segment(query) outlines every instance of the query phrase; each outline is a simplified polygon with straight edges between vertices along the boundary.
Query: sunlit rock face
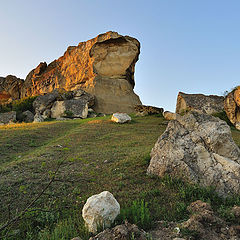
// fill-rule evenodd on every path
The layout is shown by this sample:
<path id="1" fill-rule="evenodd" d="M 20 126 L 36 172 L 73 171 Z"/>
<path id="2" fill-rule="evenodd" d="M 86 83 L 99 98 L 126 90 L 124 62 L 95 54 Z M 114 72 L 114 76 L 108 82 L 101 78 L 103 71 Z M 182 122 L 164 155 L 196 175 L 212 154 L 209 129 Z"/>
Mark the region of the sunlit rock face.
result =
<path id="1" fill-rule="evenodd" d="M 224 102 L 224 108 L 227 115 L 227 116 L 233 125 L 239 130 L 240 130 L 240 86 L 238 86 L 229 93 L 228 94 L 225 99 Z"/>
<path id="2" fill-rule="evenodd" d="M 8 75 L 7 77 L 0 77 L 0 103 L 7 101 L 11 98 L 12 99 L 20 99 L 21 89 L 24 81 L 23 80 L 12 75 Z"/>
<path id="3" fill-rule="evenodd" d="M 140 43 L 134 38 L 127 36 L 122 36 L 115 32 L 109 32 L 99 35 L 95 38 L 85 42 L 81 42 L 78 46 L 69 47 L 63 56 L 49 64 L 41 63 L 27 75 L 21 94 L 22 97 L 44 94 L 52 91 L 57 88 L 63 88 L 68 91 L 80 88 L 95 96 L 95 103 L 94 110 L 97 112 L 112 113 L 117 111 L 124 112 L 134 112 L 134 106 L 141 104 L 139 97 L 133 92 L 134 84 L 134 77 L 135 63 L 137 62 L 140 51 Z"/>

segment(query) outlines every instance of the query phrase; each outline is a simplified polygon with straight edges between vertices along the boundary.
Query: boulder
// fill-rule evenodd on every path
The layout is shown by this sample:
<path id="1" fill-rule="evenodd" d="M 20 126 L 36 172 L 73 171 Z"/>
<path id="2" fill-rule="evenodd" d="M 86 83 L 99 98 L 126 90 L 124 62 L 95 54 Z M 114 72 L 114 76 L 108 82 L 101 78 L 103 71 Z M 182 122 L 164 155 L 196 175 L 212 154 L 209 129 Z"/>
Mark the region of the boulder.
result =
<path id="1" fill-rule="evenodd" d="M 126 123 L 131 121 L 131 117 L 129 116 L 125 113 L 114 113 L 112 116 L 111 120 L 114 122 L 119 123 Z"/>
<path id="2" fill-rule="evenodd" d="M 211 95 L 207 96 L 202 94 L 188 94 L 181 92 L 179 92 L 177 99 L 176 109 L 176 113 L 181 114 L 194 110 L 202 113 L 211 114 L 219 112 L 222 112 L 224 109 L 224 97 L 222 96 Z"/>
<path id="3" fill-rule="evenodd" d="M 21 89 L 23 85 L 24 81 L 24 80 L 12 75 L 8 75 L 7 77 L 0 77 L 0 103 L 3 102 L 7 101 L 10 99 L 14 100 L 15 99 L 19 99 L 21 94 Z"/>
<path id="4" fill-rule="evenodd" d="M 34 121 L 34 115 L 31 111 L 27 110 L 28 111 L 25 111 L 22 113 L 23 119 L 22 118 L 23 122 L 25 122 L 29 123 Z"/>
<path id="5" fill-rule="evenodd" d="M 158 114 L 162 114 L 164 110 L 162 109 L 164 108 L 160 108 L 152 106 L 141 105 L 137 105 L 134 107 L 136 112 L 137 112 L 139 116 L 148 115 Z"/>
<path id="6" fill-rule="evenodd" d="M 146 234 L 145 231 L 139 229 L 135 224 L 131 224 L 126 222 L 125 224 L 115 226 L 115 227 L 111 229 L 107 229 L 93 237 L 92 237 L 88 240 L 127 240 L 134 239 L 141 240 L 145 240 L 149 239 Z"/>
<path id="7" fill-rule="evenodd" d="M 43 114 L 44 111 L 48 109 L 51 109 L 52 106 L 57 99 L 58 98 L 60 97 L 58 90 L 54 90 L 53 92 L 43 95 L 38 96 L 34 101 L 33 104 L 34 109 L 36 113 Z"/>
<path id="8" fill-rule="evenodd" d="M 161 177 L 167 174 L 174 176 L 183 177 L 194 183 L 198 183 L 203 186 L 207 186 L 211 185 L 215 186 L 218 193 L 224 196 L 231 194 L 240 193 L 240 151 L 238 147 L 234 142 L 231 135 L 230 127 L 223 121 L 210 115 L 205 114 L 201 114 L 197 112 L 191 112 L 175 120 L 170 121 L 164 133 L 159 138 L 151 152 L 151 159 L 150 164 L 147 170 L 148 174 L 153 174 Z"/>
<path id="9" fill-rule="evenodd" d="M 72 100 L 57 101 L 54 103 L 51 109 L 51 117 L 54 118 L 66 117 L 77 118 L 87 118 L 88 112 L 88 103 L 85 101 L 81 99 L 70 99 Z"/>
<path id="10" fill-rule="evenodd" d="M 0 113 L 0 123 L 5 124 L 7 124 L 12 123 L 16 121 L 16 112 L 14 111 L 10 111 L 12 112 Z"/>
<path id="11" fill-rule="evenodd" d="M 111 193 L 107 191 L 104 191 L 99 194 L 91 196 L 91 197 L 87 199 L 87 201 L 82 210 L 82 215 L 87 227 L 90 232 L 96 233 L 99 227 L 104 229 L 110 226 L 114 221 L 120 212 L 120 205 Z"/>
<path id="12" fill-rule="evenodd" d="M 176 119 L 179 114 L 170 112 L 171 111 L 165 111 L 163 114 L 164 118 L 169 121 L 172 120 L 176 120 Z"/>
<path id="13" fill-rule="evenodd" d="M 135 65 L 138 60 L 140 52 L 140 44 L 137 39 L 127 36 L 123 36 L 115 32 L 111 31 L 100 35 L 88 41 L 79 43 L 78 46 L 70 46 L 63 56 L 49 64 L 41 63 L 27 75 L 26 79 L 22 88 L 21 97 L 41 95 L 51 92 L 57 88 L 63 88 L 67 91 L 72 91 L 80 88 L 95 96 L 95 101 L 94 110 L 98 113 L 112 113 L 118 111 L 130 113 L 135 111 L 133 106 L 142 104 L 139 98 L 133 91 L 135 83 L 134 78 Z"/>
<path id="14" fill-rule="evenodd" d="M 38 123 L 39 122 L 43 122 L 44 120 L 44 119 L 40 113 L 38 111 L 34 116 L 34 121 L 32 122 Z"/>
<path id="15" fill-rule="evenodd" d="M 228 118 L 235 127 L 239 130 L 240 130 L 240 86 L 238 86 L 225 97 L 224 104 L 224 109 Z"/>

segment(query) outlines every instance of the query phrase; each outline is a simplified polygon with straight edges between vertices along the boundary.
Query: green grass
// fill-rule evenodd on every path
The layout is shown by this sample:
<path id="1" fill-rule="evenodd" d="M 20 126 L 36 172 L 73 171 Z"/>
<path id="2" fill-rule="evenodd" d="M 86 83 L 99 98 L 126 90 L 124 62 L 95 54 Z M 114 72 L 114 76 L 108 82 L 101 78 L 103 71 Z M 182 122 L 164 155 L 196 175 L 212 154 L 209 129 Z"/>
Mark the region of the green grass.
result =
<path id="1" fill-rule="evenodd" d="M 129 124 L 118 124 L 110 122 L 110 116 L 100 118 L 59 122 L 53 121 L 49 122 L 0 126 L 0 210 L 0 225 L 15 216 L 25 208 L 49 182 L 60 162 L 60 168 L 56 175 L 55 180 L 41 197 L 23 217 L 20 221 L 8 227 L 0 236 L 8 236 L 4 239 L 70 239 L 77 236 L 88 239 L 89 235 L 86 231 L 81 216 L 81 211 L 86 199 L 92 195 L 107 190 L 113 194 L 122 207 L 119 223 L 126 218 L 131 222 L 136 223 L 145 229 L 149 228 L 155 220 L 180 221 L 186 219 L 189 215 L 187 208 L 190 202 L 200 199 L 211 203 L 213 207 L 221 207 L 221 213 L 226 216 L 226 209 L 240 202 L 238 197 L 225 200 L 218 197 L 212 188 L 204 188 L 186 183 L 180 179 L 173 179 L 167 176 L 162 179 L 147 176 L 146 172 L 150 159 L 149 155 L 158 137 L 162 134 L 166 127 L 163 118 L 158 116 L 133 117 L 133 122 Z M 236 144 L 240 145 L 240 132 L 233 129 L 233 134 Z"/>

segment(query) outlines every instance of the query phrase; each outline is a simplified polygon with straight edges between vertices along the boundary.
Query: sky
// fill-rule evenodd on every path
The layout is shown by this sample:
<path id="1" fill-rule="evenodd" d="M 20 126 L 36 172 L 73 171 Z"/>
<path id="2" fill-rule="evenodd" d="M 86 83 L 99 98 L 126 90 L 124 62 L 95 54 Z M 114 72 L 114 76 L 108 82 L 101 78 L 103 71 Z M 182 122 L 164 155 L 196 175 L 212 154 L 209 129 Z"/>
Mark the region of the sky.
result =
<path id="1" fill-rule="evenodd" d="M 175 111 L 176 99 L 179 91 L 187 93 L 197 93 L 221 95 L 226 91 L 240 84 L 240 33 L 239 29 L 240 23 L 240 0 L 234 0 L 110 0 L 0 0 L 0 76 L 4 77 L 10 74 L 25 79 L 26 75 L 42 61 L 49 63 L 63 55 L 68 46 L 72 46 L 95 37 L 99 34 L 109 31 L 116 31 L 123 35 L 127 35 L 137 38 L 141 44 L 141 51 L 139 60 L 136 65 L 135 76 L 135 91 L 140 97 L 142 104 L 162 107 L 166 110 Z"/>

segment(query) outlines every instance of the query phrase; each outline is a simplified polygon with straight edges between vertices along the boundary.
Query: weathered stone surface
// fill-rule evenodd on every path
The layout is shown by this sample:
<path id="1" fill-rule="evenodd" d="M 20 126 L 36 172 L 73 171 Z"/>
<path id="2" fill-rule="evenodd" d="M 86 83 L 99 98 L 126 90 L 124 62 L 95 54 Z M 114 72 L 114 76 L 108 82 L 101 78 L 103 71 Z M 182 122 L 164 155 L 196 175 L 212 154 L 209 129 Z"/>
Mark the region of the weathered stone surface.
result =
<path id="1" fill-rule="evenodd" d="M 239 130 L 240 130 L 240 86 L 237 87 L 227 95 L 224 101 L 224 109 L 226 113 L 228 118 L 235 127 Z"/>
<path id="2" fill-rule="evenodd" d="M 119 225 L 111 229 L 107 229 L 102 232 L 98 234 L 94 237 L 92 237 L 88 240 L 129 240 L 133 239 L 142 240 L 147 240 L 147 235 L 144 231 L 139 229 L 136 225 L 132 224 L 126 222 L 125 224 Z"/>
<path id="3" fill-rule="evenodd" d="M 120 205 L 111 193 L 107 191 L 104 191 L 99 194 L 91 196 L 92 197 L 88 198 L 86 203 L 83 208 L 82 213 L 83 218 L 90 232 L 96 233 L 98 227 L 103 227 L 104 229 L 110 226 L 120 212 Z"/>
<path id="4" fill-rule="evenodd" d="M 179 92 L 177 99 L 176 109 L 176 113 L 180 114 L 188 112 L 193 110 L 196 111 L 208 114 L 212 114 L 218 112 L 222 112 L 224 109 L 224 97 L 222 96 L 211 95 L 207 96 L 202 94 L 188 94 L 181 92 Z"/>
<path id="5" fill-rule="evenodd" d="M 169 121 L 170 120 L 176 120 L 178 115 L 177 113 L 173 113 L 168 111 L 165 111 L 163 114 L 164 118 Z"/>
<path id="6" fill-rule="evenodd" d="M 18 99 L 20 98 L 21 90 L 24 80 L 21 79 L 16 77 L 16 76 L 9 75 L 6 77 L 0 77 L 0 103 L 8 100 L 9 98 L 14 99 Z"/>
<path id="7" fill-rule="evenodd" d="M 27 110 L 28 111 L 25 111 L 22 113 L 23 117 L 23 121 L 29 123 L 29 122 L 33 122 L 34 120 L 34 115 L 31 111 Z"/>
<path id="8" fill-rule="evenodd" d="M 54 102 L 54 103 L 51 109 L 51 118 L 67 117 L 86 118 L 87 118 L 88 112 L 88 104 L 86 101 L 79 99 L 72 99 L 70 100 L 58 101 Z"/>
<path id="9" fill-rule="evenodd" d="M 38 111 L 34 116 L 34 121 L 32 122 L 38 123 L 39 122 L 43 122 L 44 120 L 44 119 L 40 113 Z"/>
<path id="10" fill-rule="evenodd" d="M 0 123 L 6 124 L 11 123 L 15 121 L 16 121 L 16 112 L 14 111 L 10 111 L 12 112 L 0 113 Z"/>
<path id="11" fill-rule="evenodd" d="M 223 121 L 210 115 L 202 114 L 195 112 L 191 112 L 177 119 L 170 121 L 166 130 L 159 138 L 151 152 L 151 160 L 147 172 L 150 174 L 154 174 L 160 176 L 167 174 L 174 176 L 182 176 L 193 182 L 206 186 L 212 185 L 216 186 L 216 190 L 222 195 L 226 196 L 227 194 L 240 193 L 240 150 L 234 142 L 232 138 L 229 126 Z"/>
<path id="12" fill-rule="evenodd" d="M 50 109 L 51 109 L 52 106 L 57 99 L 58 98 L 60 97 L 58 90 L 54 90 L 53 92 L 43 95 L 38 96 L 35 100 L 34 99 L 33 106 L 34 108 L 36 113 L 38 113 L 42 114 L 45 110 Z"/>
<path id="13" fill-rule="evenodd" d="M 26 78 L 21 94 L 22 97 L 37 95 L 48 93 L 57 88 L 63 88 L 68 91 L 80 88 L 96 97 L 94 108 L 95 112 L 112 113 L 117 111 L 128 112 L 134 112 L 134 106 L 141 104 L 138 96 L 133 92 L 134 84 L 134 75 L 135 63 L 137 62 L 140 51 L 140 43 L 134 38 L 127 36 L 122 36 L 115 32 L 108 32 L 86 42 L 79 43 L 79 45 L 74 47 L 69 47 L 63 56 L 46 66 L 46 63 L 42 63 L 35 69 L 30 72 Z"/>
<path id="14" fill-rule="evenodd" d="M 111 120 L 114 122 L 119 123 L 126 123 L 131 121 L 131 117 L 129 116 L 125 113 L 114 113 L 112 116 Z"/>
<path id="15" fill-rule="evenodd" d="M 152 106 L 141 105 L 137 105 L 134 107 L 136 112 L 139 113 L 140 113 L 139 116 L 142 112 L 142 116 L 143 114 L 146 115 L 161 114 L 162 114 L 164 110 L 162 109 L 164 108 L 160 108 Z"/>

